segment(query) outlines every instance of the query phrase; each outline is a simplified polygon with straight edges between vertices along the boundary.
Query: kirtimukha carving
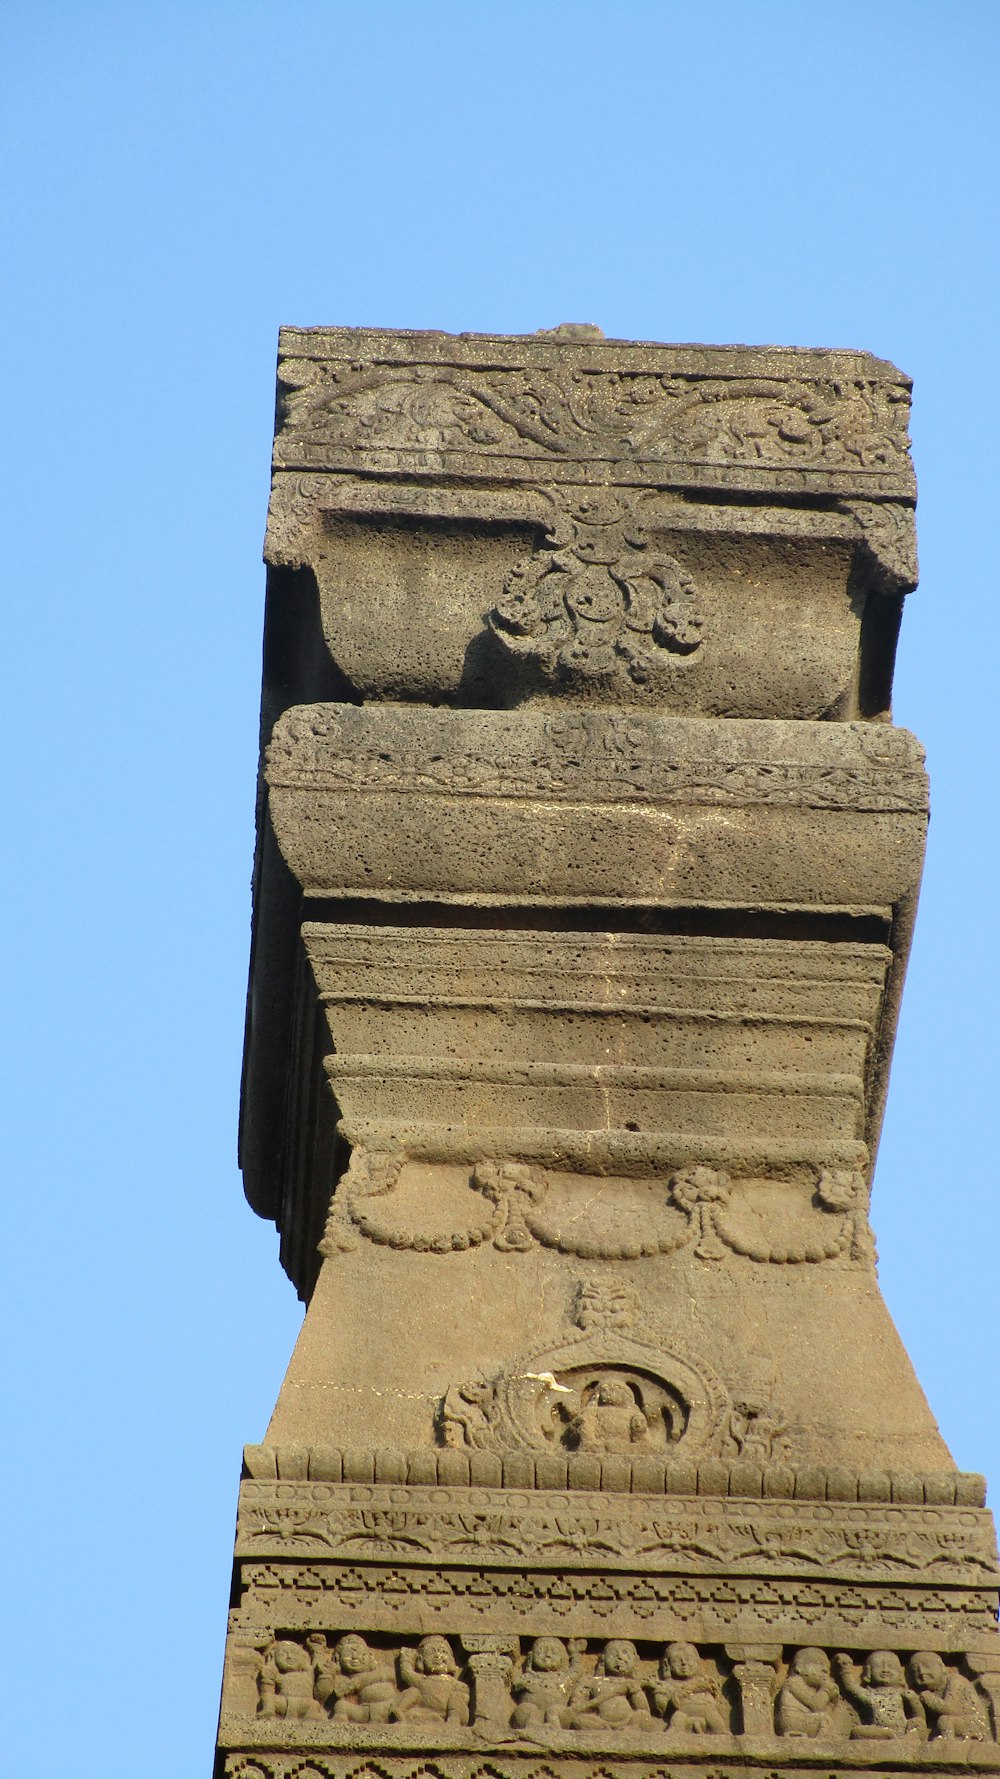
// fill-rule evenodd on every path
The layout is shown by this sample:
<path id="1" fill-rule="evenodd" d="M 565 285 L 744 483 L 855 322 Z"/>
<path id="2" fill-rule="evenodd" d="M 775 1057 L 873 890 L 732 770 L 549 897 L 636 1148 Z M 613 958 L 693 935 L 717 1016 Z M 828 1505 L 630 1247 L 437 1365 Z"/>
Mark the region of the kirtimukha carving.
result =
<path id="1" fill-rule="evenodd" d="M 675 558 L 651 551 L 641 527 L 628 523 L 628 499 L 594 493 L 583 498 L 558 519 L 546 536 L 548 551 L 510 569 L 502 595 L 487 616 L 492 630 L 506 650 L 538 664 L 547 682 L 586 680 L 611 686 L 627 677 L 640 685 L 671 667 L 671 656 L 682 662 L 702 647 L 705 620 L 694 582 Z"/>
<path id="2" fill-rule="evenodd" d="M 903 600 L 917 579 L 905 377 L 862 352 L 637 345 L 580 323 L 519 339 L 324 329 L 283 331 L 269 531 L 260 814 L 241 1140 L 247 1195 L 280 1228 L 281 1258 L 308 1309 L 266 1438 L 245 1451 L 215 1779 L 693 1779 L 861 1770 L 1000 1771 L 1000 1566 L 982 1479 L 957 1472 L 879 1295 L 869 1198 L 926 831 L 927 787 L 920 744 L 891 722 L 892 665 Z"/>

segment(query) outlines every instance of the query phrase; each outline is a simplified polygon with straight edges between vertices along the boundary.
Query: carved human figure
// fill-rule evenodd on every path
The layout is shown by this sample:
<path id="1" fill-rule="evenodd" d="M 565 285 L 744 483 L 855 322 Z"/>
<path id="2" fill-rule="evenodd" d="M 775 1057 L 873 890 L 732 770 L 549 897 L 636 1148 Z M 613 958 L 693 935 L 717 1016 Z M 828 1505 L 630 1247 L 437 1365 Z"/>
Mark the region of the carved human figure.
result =
<path id="1" fill-rule="evenodd" d="M 797 1651 L 792 1660 L 789 1673 L 778 1693 L 775 1715 L 776 1728 L 778 1735 L 819 1738 L 833 1733 L 833 1712 L 841 1697 L 839 1688 L 831 1673 L 829 1658 L 822 1649 L 807 1647 Z"/>
<path id="2" fill-rule="evenodd" d="M 269 1717 L 299 1719 L 322 1719 L 323 1712 L 314 1695 L 314 1674 L 312 1657 L 306 1648 L 290 1640 L 278 1640 L 271 1647 L 265 1658 L 258 1683 L 260 1715 Z"/>
<path id="3" fill-rule="evenodd" d="M 567 1647 L 561 1639 L 550 1636 L 542 1636 L 535 1639 L 524 1662 L 522 1672 L 512 1680 L 512 1693 L 517 1702 L 510 1722 L 514 1728 L 549 1727 L 567 1727 L 569 1701 L 578 1681 L 579 1661 L 571 1662 Z"/>
<path id="4" fill-rule="evenodd" d="M 579 1679 L 570 1699 L 566 1720 L 569 1727 L 579 1730 L 599 1730 L 603 1729 L 645 1731 L 654 1728 L 654 1721 L 638 1671 L 639 1660 L 635 1645 L 630 1640 L 616 1639 L 607 1642 L 599 1658 L 593 1675 Z"/>
<path id="5" fill-rule="evenodd" d="M 925 1722 L 920 1698 L 908 1687 L 900 1659 L 893 1651 L 879 1650 L 870 1653 L 864 1664 L 859 1682 L 854 1664 L 845 1652 L 834 1657 L 836 1671 L 842 1690 L 861 1714 L 850 1730 L 853 1738 L 885 1740 L 919 1732 Z"/>
<path id="6" fill-rule="evenodd" d="M 332 1713 L 335 1722 L 362 1723 L 387 1723 L 398 1695 L 393 1662 L 370 1650 L 364 1638 L 352 1632 L 340 1638 L 332 1652 L 332 1658 L 315 1677 L 317 1695 Z"/>
<path id="7" fill-rule="evenodd" d="M 472 1448 L 487 1449 L 496 1442 L 490 1414 L 494 1399 L 494 1386 L 481 1377 L 463 1384 L 451 1386 L 446 1393 L 441 1408 L 441 1427 L 445 1446 L 454 1449 Z"/>
<path id="8" fill-rule="evenodd" d="M 390 1708 L 390 1721 L 437 1722 L 465 1725 L 469 1722 L 469 1687 L 459 1679 L 459 1667 L 447 1638 L 439 1635 L 430 1635 L 423 1638 L 414 1652 L 403 1648 L 398 1661 L 399 1674 L 404 1689 Z"/>
<path id="9" fill-rule="evenodd" d="M 947 1667 L 941 1657 L 933 1652 L 919 1652 L 910 1657 L 909 1676 L 926 1716 L 932 1739 L 951 1737 L 984 1741 L 988 1736 L 986 1712 L 982 1701 L 971 1681 Z"/>
<path id="10" fill-rule="evenodd" d="M 729 1432 L 741 1459 L 763 1466 L 772 1462 L 775 1441 L 787 1430 L 772 1411 L 760 1402 L 745 1399 L 735 1403 L 729 1424 Z"/>
<path id="11" fill-rule="evenodd" d="M 599 1379 L 584 1391 L 579 1408 L 570 1416 L 567 1432 L 567 1441 L 583 1451 L 626 1451 L 649 1441 L 649 1423 L 639 1404 L 633 1388 L 626 1379 L 608 1376 Z"/>
<path id="12" fill-rule="evenodd" d="M 651 1692 L 654 1708 L 665 1720 L 668 1734 L 727 1734 L 730 1728 L 729 1715 L 724 1703 L 718 1678 L 707 1670 L 697 1649 L 691 1643 L 675 1642 L 667 1645 L 660 1662 L 659 1677 L 652 1685 Z"/>

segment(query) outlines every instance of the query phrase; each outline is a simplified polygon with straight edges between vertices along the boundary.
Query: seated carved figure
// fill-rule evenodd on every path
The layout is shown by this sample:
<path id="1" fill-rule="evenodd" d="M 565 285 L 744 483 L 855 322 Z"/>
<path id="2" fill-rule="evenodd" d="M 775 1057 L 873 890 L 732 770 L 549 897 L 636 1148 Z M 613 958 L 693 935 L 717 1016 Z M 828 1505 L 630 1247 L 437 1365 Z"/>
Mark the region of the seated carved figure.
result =
<path id="1" fill-rule="evenodd" d="M 444 1722 L 465 1726 L 469 1721 L 469 1688 L 458 1678 L 459 1668 L 449 1643 L 443 1636 L 431 1635 L 422 1639 L 415 1653 L 404 1649 L 399 1656 L 399 1673 L 405 1689 L 390 1708 L 390 1719 L 395 1721 L 405 1718 L 411 1722 Z"/>
<path id="2" fill-rule="evenodd" d="M 834 1734 L 833 1712 L 841 1697 L 838 1685 L 831 1675 L 829 1659 L 824 1651 L 814 1648 L 805 1648 L 797 1651 L 792 1661 L 789 1674 L 778 1692 L 775 1717 L 777 1733 L 788 1736 L 819 1737 Z"/>
<path id="3" fill-rule="evenodd" d="M 646 1731 L 655 1727 L 642 1683 L 637 1675 L 638 1657 L 634 1644 L 627 1640 L 610 1640 L 605 1646 L 592 1676 L 580 1679 L 571 1696 L 566 1718 L 569 1727 L 579 1730 L 627 1729 Z"/>
<path id="4" fill-rule="evenodd" d="M 267 1717 L 299 1719 L 323 1718 L 323 1710 L 314 1695 L 314 1674 L 312 1657 L 306 1649 L 291 1640 L 279 1640 L 273 1644 L 265 1659 L 258 1682 L 260 1714 Z"/>
<path id="5" fill-rule="evenodd" d="M 920 1732 L 924 1724 L 923 1708 L 917 1694 L 907 1687 L 902 1665 L 898 1656 L 893 1651 L 879 1650 L 871 1653 L 866 1659 L 859 1683 L 854 1665 L 846 1653 L 835 1656 L 836 1671 L 843 1691 L 861 1714 L 851 1729 L 854 1738 L 886 1740 Z"/>
<path id="6" fill-rule="evenodd" d="M 361 1724 L 386 1723 L 398 1695 L 393 1662 L 370 1650 L 364 1638 L 356 1634 L 349 1634 L 340 1638 L 331 1653 L 332 1658 L 316 1675 L 317 1695 L 332 1713 L 334 1721 Z"/>
<path id="7" fill-rule="evenodd" d="M 649 1440 L 649 1425 L 628 1382 L 620 1378 L 606 1377 L 600 1379 L 585 1395 L 581 1405 L 569 1422 L 569 1442 L 582 1451 L 626 1451 Z"/>
<path id="8" fill-rule="evenodd" d="M 652 1686 L 652 1698 L 655 1709 L 665 1719 L 668 1734 L 727 1734 L 730 1728 L 729 1717 L 717 1677 L 706 1670 L 697 1649 L 689 1643 L 677 1642 L 667 1645 L 660 1663 L 659 1678 Z"/>
<path id="9" fill-rule="evenodd" d="M 979 1740 L 986 1739 L 988 1734 L 986 1714 L 983 1703 L 974 1686 L 967 1678 L 948 1669 L 940 1656 L 932 1652 L 919 1652 L 912 1657 L 909 1664 L 909 1674 L 928 1721 L 931 1738 L 950 1737 Z"/>
<path id="10" fill-rule="evenodd" d="M 543 1636 L 535 1639 L 521 1673 L 512 1680 L 512 1691 L 517 1702 L 510 1722 L 514 1728 L 549 1727 L 566 1727 L 568 1723 L 568 1704 L 578 1679 L 578 1664 L 571 1664 L 566 1646 L 559 1637 Z"/>

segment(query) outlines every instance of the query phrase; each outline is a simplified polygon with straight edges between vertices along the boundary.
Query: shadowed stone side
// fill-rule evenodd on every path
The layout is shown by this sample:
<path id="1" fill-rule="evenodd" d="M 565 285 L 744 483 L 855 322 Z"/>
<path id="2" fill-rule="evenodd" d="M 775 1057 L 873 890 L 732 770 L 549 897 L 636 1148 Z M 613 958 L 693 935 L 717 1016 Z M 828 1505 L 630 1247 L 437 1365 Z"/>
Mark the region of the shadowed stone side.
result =
<path id="1" fill-rule="evenodd" d="M 261 779 L 241 1143 L 247 1196 L 280 1229 L 282 1261 L 309 1307 L 265 1441 L 245 1452 L 217 1761 L 218 1779 L 660 1779 L 688 1769 L 705 1775 L 1000 1768 L 999 1567 L 982 1481 L 954 1467 L 880 1296 L 868 1203 L 927 828 L 922 750 L 890 721 L 891 675 L 902 600 L 916 580 L 905 377 L 864 353 L 636 345 L 578 326 L 518 339 L 328 329 L 283 331 L 268 546 Z"/>

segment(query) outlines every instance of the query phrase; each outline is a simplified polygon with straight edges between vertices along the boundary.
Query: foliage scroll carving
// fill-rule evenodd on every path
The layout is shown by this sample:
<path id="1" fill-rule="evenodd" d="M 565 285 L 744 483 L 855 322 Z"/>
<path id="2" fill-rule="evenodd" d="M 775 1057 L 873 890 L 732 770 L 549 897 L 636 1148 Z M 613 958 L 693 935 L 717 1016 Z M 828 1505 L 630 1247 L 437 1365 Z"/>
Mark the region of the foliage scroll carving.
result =
<path id="1" fill-rule="evenodd" d="M 360 360 L 338 363 L 288 356 L 281 364 L 282 412 L 277 463 L 301 466 L 360 453 L 438 461 L 443 456 L 602 464 L 611 470 L 633 464 L 729 469 L 879 472 L 909 492 L 907 449 L 908 392 L 904 385 L 859 377 L 716 376 L 543 367 L 469 370 L 445 364 L 386 366 Z"/>

